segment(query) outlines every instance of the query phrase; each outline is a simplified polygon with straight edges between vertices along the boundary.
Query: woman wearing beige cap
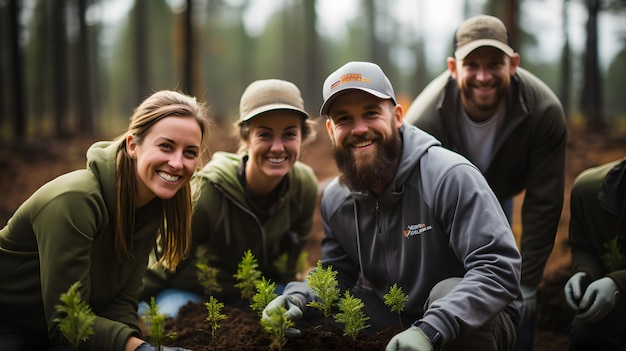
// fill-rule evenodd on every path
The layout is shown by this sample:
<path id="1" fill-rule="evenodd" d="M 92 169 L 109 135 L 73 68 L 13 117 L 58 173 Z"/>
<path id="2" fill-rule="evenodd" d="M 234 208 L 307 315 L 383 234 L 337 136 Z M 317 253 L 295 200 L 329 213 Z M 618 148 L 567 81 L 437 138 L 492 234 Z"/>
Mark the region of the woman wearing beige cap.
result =
<path id="1" fill-rule="evenodd" d="M 308 238 L 312 226 L 317 197 L 317 180 L 311 168 L 298 161 L 303 142 L 312 139 L 314 130 L 303 105 L 299 89 L 290 82 L 274 79 L 254 81 L 245 89 L 240 102 L 240 116 L 237 126 L 240 143 L 239 153 L 216 152 L 209 163 L 199 173 L 201 191 L 192 223 L 193 237 L 192 258 L 183 263 L 176 274 L 166 274 L 164 270 L 150 269 L 144 280 L 146 284 L 145 299 L 155 295 L 161 312 L 175 316 L 179 308 L 189 301 L 199 302 L 208 300 L 206 293 L 198 281 L 196 264 L 200 262 L 219 269 L 218 280 L 222 290 L 211 294 L 227 305 L 241 301 L 241 293 L 235 286 L 234 275 L 245 251 L 250 250 L 257 259 L 263 276 L 278 284 L 278 293 L 286 283 L 295 279 L 296 260 Z M 286 270 L 277 268 L 277 260 L 287 258 Z"/>

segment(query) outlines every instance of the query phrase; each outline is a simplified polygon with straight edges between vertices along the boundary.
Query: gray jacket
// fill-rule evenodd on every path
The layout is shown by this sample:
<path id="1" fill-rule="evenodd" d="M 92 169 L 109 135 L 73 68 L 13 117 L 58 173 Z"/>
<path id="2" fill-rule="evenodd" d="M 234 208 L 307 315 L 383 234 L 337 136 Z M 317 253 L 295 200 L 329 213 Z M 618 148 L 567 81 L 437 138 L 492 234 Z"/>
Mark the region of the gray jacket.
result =
<path id="1" fill-rule="evenodd" d="M 406 124 L 400 129 L 403 139 L 403 154 L 395 177 L 381 196 L 377 198 L 370 193 L 352 192 L 334 180 L 324 191 L 321 207 L 321 213 L 325 231 L 322 246 L 322 263 L 324 267 L 330 265 L 338 272 L 337 277 L 341 290 L 353 288 L 361 275 L 382 302 L 391 285 L 397 283 L 409 297 L 402 316 L 413 320 L 422 319 L 437 329 L 447 341 L 458 338 L 463 330 L 479 327 L 505 308 L 514 321 L 518 320 L 521 303 L 519 293 L 521 258 L 512 233 L 498 201 L 478 169 L 461 156 L 442 147 L 438 141 L 423 131 Z M 449 277 L 463 277 L 462 281 L 446 297 L 439 300 L 424 311 L 424 304 L 432 287 L 437 283 Z M 285 294 L 293 294 L 308 302 L 315 298 L 303 283 L 287 285 Z"/>
<path id="2" fill-rule="evenodd" d="M 499 200 L 506 200 L 524 191 L 524 201 L 521 214 L 522 231 L 521 248 L 523 258 L 522 275 L 522 285 L 533 287 L 538 285 L 541 280 L 546 262 L 552 250 L 561 215 L 564 193 L 565 163 L 567 128 L 563 109 L 559 100 L 546 84 L 519 66 L 511 80 L 511 86 L 506 98 L 506 114 L 502 130 L 496 135 L 493 159 L 483 174 Z M 412 103 L 405 117 L 407 123 L 412 124 L 434 136 L 447 148 L 467 156 L 460 127 L 461 105 L 458 85 L 447 70 L 430 83 Z"/>

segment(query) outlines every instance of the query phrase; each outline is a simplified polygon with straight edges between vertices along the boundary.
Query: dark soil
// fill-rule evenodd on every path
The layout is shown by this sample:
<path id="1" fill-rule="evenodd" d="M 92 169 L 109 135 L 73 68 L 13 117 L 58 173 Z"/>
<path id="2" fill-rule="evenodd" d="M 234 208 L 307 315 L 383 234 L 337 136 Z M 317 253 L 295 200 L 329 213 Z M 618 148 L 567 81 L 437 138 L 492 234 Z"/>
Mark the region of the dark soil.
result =
<path id="1" fill-rule="evenodd" d="M 573 179 L 584 169 L 622 158 L 626 155 L 626 136 L 616 128 L 593 132 L 570 126 L 568 146 L 565 203 L 553 251 L 547 264 L 539 291 L 538 327 L 534 345 L 534 351 L 567 350 L 566 328 L 572 316 L 563 298 L 563 287 L 569 275 L 570 253 L 567 243 L 567 235 L 569 220 L 569 193 Z M 4 225 L 16 208 L 41 185 L 59 175 L 85 166 L 85 151 L 92 142 L 108 138 L 89 137 L 62 139 L 37 139 L 33 141 L 22 141 L 8 145 L 6 141 L 0 141 L 0 228 Z M 226 306 L 221 312 L 229 317 L 220 323 L 221 328 L 217 330 L 217 350 L 269 350 L 270 340 L 261 328 L 258 316 L 247 307 L 238 309 Z M 389 330 L 371 337 L 360 336 L 354 341 L 342 335 L 342 330 L 322 327 L 303 330 L 303 337 L 288 340 L 282 350 L 384 350 L 386 343 L 398 330 Z M 213 350 L 209 324 L 205 321 L 207 308 L 202 304 L 190 304 L 184 307 L 177 319 L 168 321 L 168 331 L 177 331 L 178 337 L 172 344 L 197 351 Z M 312 166 L 320 182 L 320 189 L 337 173 L 325 129 L 320 124 L 317 140 L 306 148 L 301 160 Z M 320 246 L 323 233 L 318 213 L 316 218 L 311 239 L 306 248 L 309 254 L 309 263 L 313 266 L 320 256 Z M 227 137 L 228 131 L 217 131 L 212 133 L 211 151 L 223 150 L 235 151 L 237 143 Z M 518 241 L 521 231 L 520 216 L 521 196 L 515 199 L 513 231 Z"/>
<path id="2" fill-rule="evenodd" d="M 271 340 L 269 336 L 261 327 L 258 315 L 245 307 L 225 306 L 222 311 L 228 318 L 219 323 L 220 328 L 216 330 L 215 349 L 213 345 L 209 323 L 205 320 L 207 316 L 206 307 L 202 304 L 194 304 L 190 303 L 182 308 L 175 320 L 169 320 L 166 326 L 167 332 L 177 332 L 177 339 L 171 343 L 197 351 L 237 350 L 242 351 L 252 351 L 271 350 L 270 346 Z M 384 350 L 387 343 L 395 334 L 399 332 L 399 328 L 391 328 L 367 337 L 359 335 L 355 340 L 349 337 L 343 336 L 343 330 L 337 327 L 325 326 L 318 326 L 302 330 L 302 337 L 288 338 L 282 349 L 284 351 L 315 351 L 344 350 L 375 351 Z"/>

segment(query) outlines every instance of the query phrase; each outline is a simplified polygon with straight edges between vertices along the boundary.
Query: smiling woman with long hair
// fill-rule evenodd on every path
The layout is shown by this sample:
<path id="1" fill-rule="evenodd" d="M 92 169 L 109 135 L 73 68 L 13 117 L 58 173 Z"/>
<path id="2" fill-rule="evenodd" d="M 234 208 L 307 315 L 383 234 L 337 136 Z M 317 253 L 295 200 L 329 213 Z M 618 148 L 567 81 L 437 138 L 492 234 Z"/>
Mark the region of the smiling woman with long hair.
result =
<path id="1" fill-rule="evenodd" d="M 0 233 L 0 345 L 6 350 L 31 350 L 62 349 L 68 344 L 54 320 L 63 317 L 54 307 L 60 303 L 59 297 L 75 282 L 81 282 L 80 293 L 96 315 L 92 335 L 80 346 L 90 350 L 154 350 L 153 346 L 143 341 L 136 314 L 139 295 L 142 290 L 142 278 L 147 266 L 148 258 L 160 234 L 163 245 L 161 261 L 173 270 L 189 252 L 193 196 L 190 181 L 197 167 L 202 165 L 199 159 L 208 143 L 209 121 L 205 105 L 194 98 L 172 91 L 159 91 L 150 96 L 137 107 L 130 120 L 128 131 L 113 141 L 97 142 L 87 150 L 87 167 L 61 176 L 44 185 L 22 204 Z"/>

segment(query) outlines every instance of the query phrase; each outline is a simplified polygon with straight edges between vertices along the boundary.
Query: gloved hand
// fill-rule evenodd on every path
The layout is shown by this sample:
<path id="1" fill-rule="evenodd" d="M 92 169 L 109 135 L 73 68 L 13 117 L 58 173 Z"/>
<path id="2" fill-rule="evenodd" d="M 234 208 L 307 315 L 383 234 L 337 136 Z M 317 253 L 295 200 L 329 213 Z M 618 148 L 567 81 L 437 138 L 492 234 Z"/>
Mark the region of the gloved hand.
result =
<path id="1" fill-rule="evenodd" d="M 146 342 L 144 342 L 138 346 L 135 350 L 136 351 L 158 351 L 156 347 Z M 178 347 L 171 347 L 161 346 L 161 350 L 164 351 L 192 351 L 190 350 Z"/>
<path id="2" fill-rule="evenodd" d="M 584 272 L 578 272 L 573 274 L 567 282 L 564 288 L 564 292 L 566 301 L 569 306 L 575 311 L 579 310 L 579 305 L 584 292 L 588 284 L 589 279 L 587 274 Z"/>
<path id="3" fill-rule="evenodd" d="M 385 351 L 433 351 L 434 348 L 426 334 L 419 328 L 415 326 L 411 326 L 406 330 L 395 335 L 389 342 L 386 347 Z"/>
<path id="4" fill-rule="evenodd" d="M 583 322 L 594 323 L 599 321 L 608 315 L 613 309 L 617 301 L 619 291 L 614 281 L 608 277 L 604 277 L 593 282 L 588 286 L 580 302 L 578 313 L 575 317 Z"/>
<path id="5" fill-rule="evenodd" d="M 531 322 L 536 318 L 537 300 L 537 288 L 523 285 L 521 285 L 520 288 L 521 296 L 522 294 L 523 303 L 521 315 L 520 324 L 525 324 Z"/>
<path id="6" fill-rule="evenodd" d="M 294 321 L 303 317 L 303 313 L 300 300 L 295 297 L 287 295 L 280 295 L 271 301 L 264 309 L 262 313 L 262 319 L 268 321 L 272 320 L 269 316 L 270 311 L 276 310 L 283 306 L 287 311 L 283 314 L 288 320 Z M 301 330 L 294 328 L 288 328 L 285 332 L 285 337 L 296 337 L 301 335 Z"/>

